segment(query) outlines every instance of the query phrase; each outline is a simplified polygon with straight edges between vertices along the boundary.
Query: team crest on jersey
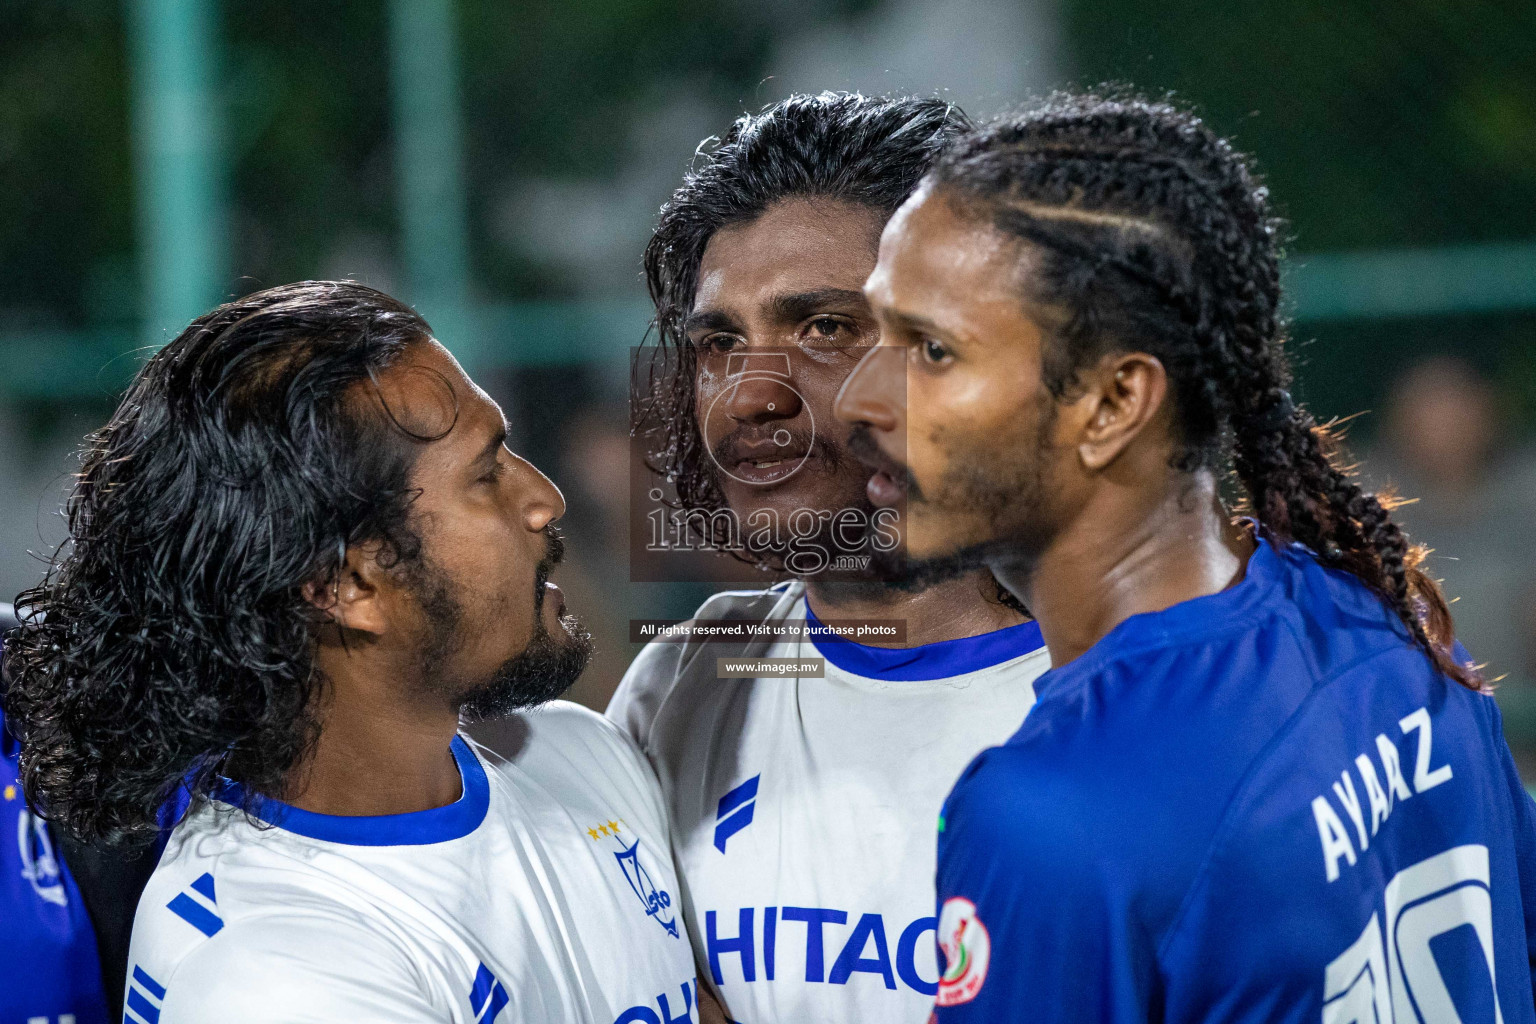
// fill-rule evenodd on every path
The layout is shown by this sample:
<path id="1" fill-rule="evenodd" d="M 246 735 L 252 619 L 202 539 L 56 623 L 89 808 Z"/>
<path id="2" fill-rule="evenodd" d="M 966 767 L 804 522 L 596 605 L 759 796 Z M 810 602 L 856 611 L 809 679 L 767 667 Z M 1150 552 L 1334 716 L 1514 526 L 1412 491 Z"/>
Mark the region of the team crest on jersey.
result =
<path id="1" fill-rule="evenodd" d="M 962 897 L 953 897 L 945 902 L 942 908 L 938 927 L 939 943 L 945 955 L 947 966 L 940 980 L 936 1000 L 938 1006 L 945 1007 L 967 1003 L 977 996 L 986 978 L 990 957 L 990 935 L 977 915 L 974 903 Z"/>
<path id="2" fill-rule="evenodd" d="M 670 894 L 657 886 L 641 862 L 638 837 L 632 842 L 627 842 L 621 835 L 626 824 L 621 819 L 617 821 L 610 820 L 586 830 L 593 841 L 598 841 L 600 835 L 612 837 L 618 846 L 613 853 L 627 881 L 645 909 L 646 915 L 656 920 L 664 930 L 675 938 L 681 938 Z"/>
<path id="3" fill-rule="evenodd" d="M 17 824 L 17 836 L 22 875 L 31 885 L 36 895 L 45 902 L 61 906 L 67 905 L 67 897 L 58 860 L 45 822 L 24 808 L 19 813 Z"/>

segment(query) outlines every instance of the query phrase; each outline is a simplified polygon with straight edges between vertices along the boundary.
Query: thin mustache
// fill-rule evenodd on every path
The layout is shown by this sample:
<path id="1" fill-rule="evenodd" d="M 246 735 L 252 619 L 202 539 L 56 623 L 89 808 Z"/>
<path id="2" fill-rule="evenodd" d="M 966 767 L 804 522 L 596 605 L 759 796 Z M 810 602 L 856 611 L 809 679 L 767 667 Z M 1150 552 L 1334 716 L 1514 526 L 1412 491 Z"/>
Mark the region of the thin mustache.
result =
<path id="1" fill-rule="evenodd" d="M 835 469 L 843 460 L 843 448 L 833 439 L 792 431 L 790 444 L 782 446 L 793 450 L 803 450 L 808 454 L 816 454 L 825 460 Z M 736 445 L 744 439 L 748 432 L 743 430 L 733 432 L 720 440 L 712 450 L 717 464 L 722 466 L 730 464 L 734 459 Z"/>
<path id="2" fill-rule="evenodd" d="M 862 463 L 878 471 L 884 472 L 896 479 L 905 481 L 909 485 L 913 482 L 908 468 L 884 452 L 874 439 L 869 427 L 864 425 L 856 425 L 851 430 L 847 445 L 849 452 Z"/>
<path id="3" fill-rule="evenodd" d="M 547 584 L 553 568 L 561 563 L 565 556 L 565 546 L 562 534 L 552 523 L 543 528 L 546 539 L 546 554 L 536 567 L 535 597 L 536 601 L 536 611 L 541 611 Z"/>

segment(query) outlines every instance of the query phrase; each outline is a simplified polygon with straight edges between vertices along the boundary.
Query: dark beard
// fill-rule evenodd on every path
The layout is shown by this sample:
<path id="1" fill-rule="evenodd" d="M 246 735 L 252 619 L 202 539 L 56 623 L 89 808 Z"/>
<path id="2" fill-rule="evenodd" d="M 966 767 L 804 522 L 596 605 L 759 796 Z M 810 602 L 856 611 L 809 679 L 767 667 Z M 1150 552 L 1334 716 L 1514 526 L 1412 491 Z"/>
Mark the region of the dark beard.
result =
<path id="1" fill-rule="evenodd" d="M 884 586 L 908 593 L 918 593 L 939 584 L 974 573 L 987 565 L 987 555 L 995 545 L 988 544 L 975 546 L 927 559 L 920 560 L 908 558 L 900 548 L 889 551 L 873 551 L 870 563 L 870 571 Z"/>
<path id="2" fill-rule="evenodd" d="M 445 672 L 452 651 L 462 644 L 463 610 L 445 573 L 426 562 L 419 568 L 415 585 L 430 631 L 420 656 L 424 685 L 450 700 L 463 716 L 474 722 L 503 717 L 519 709 L 538 706 L 562 695 L 579 677 L 591 658 L 592 638 L 573 614 L 562 615 L 560 635 L 552 634 L 544 625 L 542 607 L 550 569 L 564 554 L 558 535 L 550 531 L 549 554 L 536 569 L 533 637 L 524 650 L 498 667 L 488 678 L 472 681 L 450 679 Z"/>
<path id="3" fill-rule="evenodd" d="M 1048 501 L 1044 472 L 1056 411 L 1054 402 L 1046 402 L 1038 415 L 1031 442 L 1012 446 L 1013 462 L 999 451 L 973 451 L 948 446 L 949 465 L 930 498 L 922 494 L 907 468 L 882 455 L 865 428 L 856 428 L 849 447 L 868 463 L 906 481 L 908 509 L 915 500 L 935 507 L 983 512 L 989 524 L 990 539 L 924 559 L 908 558 L 902 545 L 888 551 L 872 550 L 870 573 L 890 587 L 913 593 L 999 564 L 1018 567 L 1042 547 Z"/>
<path id="4" fill-rule="evenodd" d="M 489 681 L 459 696 L 460 715 L 470 721 L 485 721 L 504 717 L 519 709 L 534 707 L 559 697 L 577 680 L 589 662 L 593 646 L 591 636 L 574 616 L 567 614 L 561 618 L 563 637 L 557 637 L 545 628 L 541 616 L 537 620 L 537 634 L 524 651 L 501 666 Z"/>

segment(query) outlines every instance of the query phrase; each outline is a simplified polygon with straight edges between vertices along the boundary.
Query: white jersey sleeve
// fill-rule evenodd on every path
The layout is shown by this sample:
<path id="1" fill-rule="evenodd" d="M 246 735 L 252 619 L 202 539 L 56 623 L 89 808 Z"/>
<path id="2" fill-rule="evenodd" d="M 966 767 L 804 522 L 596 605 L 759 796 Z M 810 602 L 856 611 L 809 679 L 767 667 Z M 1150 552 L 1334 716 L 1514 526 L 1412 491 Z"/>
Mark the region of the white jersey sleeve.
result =
<path id="1" fill-rule="evenodd" d="M 695 659 L 727 646 L 719 643 L 653 641 L 645 646 L 627 670 L 606 709 L 606 716 L 628 734 L 645 754 L 655 760 L 653 726 L 678 681 Z M 738 619 L 757 622 L 782 618 L 804 593 L 804 585 L 798 581 L 761 591 L 731 591 L 713 595 L 702 604 L 690 622 L 702 619 Z M 772 644 L 759 641 L 741 645 L 729 655 L 759 656 Z"/>
<path id="2" fill-rule="evenodd" d="M 518 749 L 522 742 L 514 733 L 504 729 L 478 749 L 492 761 L 507 760 L 537 769 L 544 778 L 559 775 L 583 776 L 632 806 L 648 811 L 651 825 L 662 835 L 667 834 L 667 809 L 654 766 L 643 753 L 643 746 L 612 720 L 589 709 L 564 701 L 557 701 L 526 712 L 512 721 L 515 728 L 539 730 L 543 735 L 536 763 L 524 761 Z"/>
<path id="3" fill-rule="evenodd" d="M 430 994 L 438 989 L 422 979 L 418 964 L 376 931 L 310 914 L 271 913 L 235 922 L 189 954 L 168 981 L 157 1024 L 328 1024 L 438 1024 L 451 1018 L 450 1007 L 434 1005 Z M 145 996 L 143 979 L 129 985 L 129 1002 Z M 216 983 L 200 983 L 198 979 L 216 979 Z"/>
<path id="4" fill-rule="evenodd" d="M 650 753 L 650 728 L 677 679 L 682 644 L 653 642 L 645 646 L 628 668 L 606 709 L 606 717 L 628 735 L 641 750 Z"/>

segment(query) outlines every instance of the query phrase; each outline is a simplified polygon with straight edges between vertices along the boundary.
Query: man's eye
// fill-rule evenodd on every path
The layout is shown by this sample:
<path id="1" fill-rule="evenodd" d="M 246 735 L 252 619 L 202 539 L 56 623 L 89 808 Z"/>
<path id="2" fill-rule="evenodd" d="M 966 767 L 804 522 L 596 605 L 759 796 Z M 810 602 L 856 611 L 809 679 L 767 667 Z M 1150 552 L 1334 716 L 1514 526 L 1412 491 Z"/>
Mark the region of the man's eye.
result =
<path id="1" fill-rule="evenodd" d="M 702 339 L 698 346 L 703 353 L 721 354 L 730 352 L 738 345 L 739 339 L 731 335 L 717 334 Z"/>
<path id="2" fill-rule="evenodd" d="M 939 342 L 931 338 L 923 338 L 919 344 L 920 351 L 924 361 L 933 364 L 941 364 L 950 356 L 950 352 Z"/>
<path id="3" fill-rule="evenodd" d="M 819 340 L 834 340 L 842 333 L 848 332 L 848 325 L 842 321 L 828 317 L 822 317 L 811 322 L 810 327 Z"/>
<path id="4" fill-rule="evenodd" d="M 487 473 L 483 475 L 479 478 L 479 482 L 490 484 L 494 484 L 500 479 L 503 474 L 504 470 L 502 463 L 498 460 Z"/>

